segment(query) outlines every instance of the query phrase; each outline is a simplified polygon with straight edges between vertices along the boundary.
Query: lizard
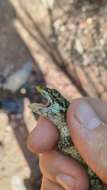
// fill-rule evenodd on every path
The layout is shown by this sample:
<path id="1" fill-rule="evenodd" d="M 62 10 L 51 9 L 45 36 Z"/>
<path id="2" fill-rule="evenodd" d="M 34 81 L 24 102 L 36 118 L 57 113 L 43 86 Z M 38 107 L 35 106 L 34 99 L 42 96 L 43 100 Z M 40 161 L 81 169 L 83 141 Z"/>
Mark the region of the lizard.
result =
<path id="1" fill-rule="evenodd" d="M 92 170 L 85 162 L 75 147 L 75 145 L 73 144 L 69 129 L 67 126 L 66 117 L 66 113 L 68 108 L 70 104 L 70 102 L 65 98 L 55 89 L 51 89 L 47 87 L 40 85 L 39 85 L 35 87 L 37 90 L 47 102 L 46 104 L 42 103 L 32 103 L 31 102 L 30 107 L 33 112 L 34 113 L 39 116 L 44 116 L 46 117 L 54 123 L 59 133 L 59 140 L 56 149 L 61 152 L 69 156 L 71 156 L 80 162 L 86 170 L 88 174 L 89 178 L 89 190 L 104 190 L 104 187 L 102 182 Z"/>

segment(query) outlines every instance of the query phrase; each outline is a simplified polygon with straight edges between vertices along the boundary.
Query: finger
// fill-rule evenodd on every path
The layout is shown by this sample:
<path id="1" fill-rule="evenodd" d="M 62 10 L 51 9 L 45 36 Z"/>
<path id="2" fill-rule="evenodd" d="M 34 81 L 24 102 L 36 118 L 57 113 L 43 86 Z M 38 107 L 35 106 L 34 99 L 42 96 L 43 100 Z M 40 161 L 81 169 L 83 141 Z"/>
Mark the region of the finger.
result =
<path id="1" fill-rule="evenodd" d="M 43 117 L 40 117 L 37 124 L 36 128 L 34 128 L 30 135 L 29 135 L 27 143 L 28 147 L 32 152 L 37 153 L 41 153 L 49 151 L 53 149 L 56 145 L 58 141 L 58 132 L 56 128 L 52 123 L 52 122 L 47 119 Z"/>
<path id="2" fill-rule="evenodd" d="M 107 101 L 102 100 L 94 98 L 87 98 L 87 100 L 96 112 L 100 117 L 103 122 L 107 123 Z"/>
<path id="3" fill-rule="evenodd" d="M 57 184 L 56 184 L 44 177 L 43 177 L 42 181 L 41 190 L 65 190 Z M 71 190 L 72 190 L 72 189 L 71 188 Z"/>
<path id="4" fill-rule="evenodd" d="M 42 154 L 40 157 L 40 168 L 44 176 L 48 179 L 57 184 L 57 183 L 61 185 L 65 190 L 88 190 L 89 185 L 88 178 L 88 177 L 85 171 L 79 163 L 77 162 L 72 158 L 66 156 L 56 151 L 50 151 L 52 152 Z"/>
<path id="5" fill-rule="evenodd" d="M 85 101 L 81 99 L 80 100 L 76 100 L 72 102 L 68 110 L 67 114 L 67 118 L 68 126 L 69 126 L 73 141 L 75 145 L 84 159 L 97 174 L 106 184 L 107 182 L 107 147 L 107 125 L 103 123 L 100 117 L 95 111 L 92 107 L 88 102 L 86 99 Z M 101 102 L 99 108 L 97 104 L 97 110 L 100 109 L 101 105 Z"/>

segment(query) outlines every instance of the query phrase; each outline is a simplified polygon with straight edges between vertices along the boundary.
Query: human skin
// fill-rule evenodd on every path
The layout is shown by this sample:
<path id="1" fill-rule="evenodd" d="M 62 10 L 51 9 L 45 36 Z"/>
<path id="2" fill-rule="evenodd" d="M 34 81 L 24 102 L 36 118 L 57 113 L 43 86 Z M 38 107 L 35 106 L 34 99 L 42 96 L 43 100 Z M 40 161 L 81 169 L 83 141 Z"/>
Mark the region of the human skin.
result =
<path id="1" fill-rule="evenodd" d="M 103 182 L 107 184 L 107 102 L 92 98 L 84 98 L 82 99 L 77 99 L 72 101 L 67 111 L 67 123 L 70 130 L 71 136 L 76 148 L 77 148 L 84 159 L 87 163 L 96 173 L 102 180 Z M 28 140 L 28 148 L 35 154 L 39 153 L 40 157 L 40 166 L 43 176 L 42 184 L 41 186 L 41 190 L 88 190 L 89 186 L 88 176 L 85 171 L 78 162 L 73 159 L 59 153 L 55 148 L 58 141 L 58 134 L 57 130 L 51 121 L 50 122 L 47 118 L 39 117 L 37 125 L 30 134 Z M 87 110 L 84 111 L 86 103 L 94 111 L 100 122 L 96 127 L 92 129 L 87 128 L 89 118 L 86 114 L 88 114 Z M 82 105 L 82 111 L 85 117 L 85 123 L 87 126 L 84 126 L 84 122 L 80 125 L 81 119 L 76 118 L 76 113 L 81 112 L 80 106 Z M 90 124 L 90 119 L 89 122 Z"/>

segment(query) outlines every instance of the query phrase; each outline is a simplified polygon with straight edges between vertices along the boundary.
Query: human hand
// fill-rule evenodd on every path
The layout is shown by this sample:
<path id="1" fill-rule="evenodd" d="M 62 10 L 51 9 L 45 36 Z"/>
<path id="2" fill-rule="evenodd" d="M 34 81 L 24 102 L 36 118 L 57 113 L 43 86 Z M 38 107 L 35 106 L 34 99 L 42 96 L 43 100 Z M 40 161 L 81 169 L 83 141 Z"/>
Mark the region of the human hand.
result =
<path id="1" fill-rule="evenodd" d="M 107 185 L 107 153 L 106 149 L 107 145 L 107 103 L 103 101 L 90 98 L 86 98 L 88 99 L 83 99 L 73 100 L 67 112 L 67 123 L 71 133 L 72 139 L 76 147 L 84 159 L 88 164 Z M 88 190 L 89 184 L 87 175 L 85 171 L 78 162 L 73 159 L 63 155 L 55 150 L 55 147 L 58 141 L 58 134 L 57 130 L 53 124 L 46 118 L 40 117 L 38 121 L 37 127 L 32 131 L 28 139 L 28 146 L 32 152 L 36 153 L 40 153 L 40 167 L 43 174 L 43 179 L 42 183 L 41 190 L 72 190 Z"/>

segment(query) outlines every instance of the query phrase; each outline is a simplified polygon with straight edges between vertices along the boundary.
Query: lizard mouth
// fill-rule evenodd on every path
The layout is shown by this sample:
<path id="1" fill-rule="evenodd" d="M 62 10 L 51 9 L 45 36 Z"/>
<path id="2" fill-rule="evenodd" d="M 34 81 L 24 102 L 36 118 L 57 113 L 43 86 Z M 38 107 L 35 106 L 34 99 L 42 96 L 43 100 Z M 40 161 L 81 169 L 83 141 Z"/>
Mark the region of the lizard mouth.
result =
<path id="1" fill-rule="evenodd" d="M 52 103 L 52 99 L 51 98 L 47 92 L 46 88 L 44 86 L 38 85 L 37 87 L 36 85 L 36 90 L 40 93 L 42 98 L 42 102 L 45 107 L 50 107 Z"/>

